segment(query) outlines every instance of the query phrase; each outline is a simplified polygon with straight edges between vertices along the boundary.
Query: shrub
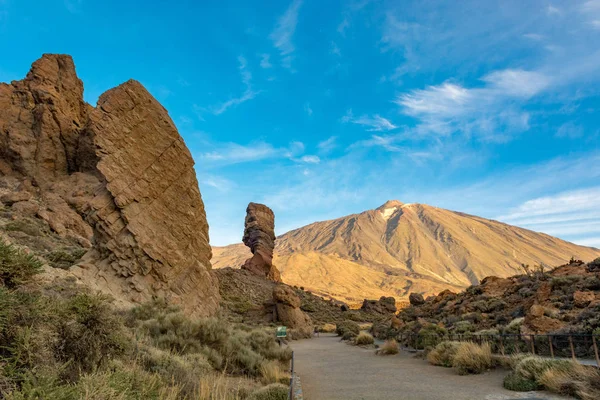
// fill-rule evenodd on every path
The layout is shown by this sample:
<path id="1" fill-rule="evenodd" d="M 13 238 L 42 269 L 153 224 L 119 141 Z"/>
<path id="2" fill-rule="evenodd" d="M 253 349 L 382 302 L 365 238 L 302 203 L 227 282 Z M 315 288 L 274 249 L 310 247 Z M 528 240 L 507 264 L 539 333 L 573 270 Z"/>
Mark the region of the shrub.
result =
<path id="1" fill-rule="evenodd" d="M 248 400 L 287 400 L 289 388 L 283 384 L 274 383 L 259 389 L 254 392 L 249 396 Z"/>
<path id="2" fill-rule="evenodd" d="M 417 337 L 417 348 L 430 348 L 435 347 L 438 343 L 442 341 L 443 337 L 447 334 L 447 330 L 435 324 L 428 324 L 419 330 Z"/>
<path id="3" fill-rule="evenodd" d="M 526 357 L 515 365 L 514 372 L 526 379 L 538 381 L 542 375 L 546 370 L 551 369 L 567 371 L 572 368 L 572 361 L 545 359 L 534 356 Z"/>
<path id="4" fill-rule="evenodd" d="M 360 332 L 360 327 L 356 322 L 352 321 L 344 321 L 336 324 L 336 332 L 338 336 L 342 336 L 342 339 L 347 340 L 353 337 L 358 335 Z"/>
<path id="5" fill-rule="evenodd" d="M 328 323 L 326 323 L 318 327 L 318 331 L 320 332 L 327 333 L 332 333 L 336 331 L 336 325 Z"/>
<path id="6" fill-rule="evenodd" d="M 506 389 L 516 391 L 534 391 L 539 389 L 539 385 L 534 381 L 525 378 L 521 376 L 513 371 L 512 371 L 504 378 L 503 385 Z"/>
<path id="7" fill-rule="evenodd" d="M 377 350 L 377 354 L 382 355 L 391 355 L 399 353 L 399 348 L 398 344 L 395 339 L 391 339 L 386 341 L 385 341 L 383 345 Z"/>
<path id="8" fill-rule="evenodd" d="M 280 362 L 274 361 L 263 362 L 260 367 L 260 371 L 262 378 L 263 383 L 267 384 L 276 383 L 289 383 L 289 375 L 284 371 Z"/>
<path id="9" fill-rule="evenodd" d="M 454 356 L 452 365 L 460 375 L 475 374 L 480 374 L 493 366 L 492 354 L 490 345 L 487 343 L 480 345 L 470 342 L 465 342 L 460 344 Z"/>
<path id="10" fill-rule="evenodd" d="M 0 240 L 0 285 L 3 285 L 10 289 L 14 288 L 30 281 L 33 276 L 41 272 L 43 264 L 34 256 Z"/>
<path id="11" fill-rule="evenodd" d="M 427 360 L 433 365 L 441 366 L 446 367 L 452 367 L 454 357 L 457 351 L 461 344 L 460 342 L 448 341 L 443 341 L 436 346 L 427 356 Z"/>
<path id="12" fill-rule="evenodd" d="M 374 343 L 374 339 L 373 336 L 368 333 L 364 332 L 360 332 L 360 333 L 355 339 L 355 344 L 358 345 L 369 345 Z"/>
<path id="13" fill-rule="evenodd" d="M 69 379 L 76 379 L 79 374 L 93 372 L 103 363 L 124 352 L 126 344 L 126 340 L 123 333 L 123 321 L 114 314 L 105 296 L 97 295 L 80 294 L 67 301 L 65 309 L 61 313 L 57 328 L 58 336 L 55 346 L 55 353 L 60 361 L 69 363 Z"/>

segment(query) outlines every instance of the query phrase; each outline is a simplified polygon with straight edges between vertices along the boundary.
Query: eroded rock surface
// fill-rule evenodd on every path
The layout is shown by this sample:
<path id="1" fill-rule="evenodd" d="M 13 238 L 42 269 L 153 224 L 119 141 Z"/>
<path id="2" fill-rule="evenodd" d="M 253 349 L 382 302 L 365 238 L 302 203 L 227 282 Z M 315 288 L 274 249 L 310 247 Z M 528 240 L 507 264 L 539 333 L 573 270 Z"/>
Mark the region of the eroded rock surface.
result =
<path id="1" fill-rule="evenodd" d="M 244 262 L 242 268 L 271 280 L 281 282 L 281 277 L 279 271 L 273 264 L 273 253 L 275 245 L 274 220 L 274 214 L 272 210 L 265 205 L 256 203 L 250 203 L 246 209 L 245 227 L 243 239 L 243 243 L 251 249 L 253 256 Z"/>
<path id="2" fill-rule="evenodd" d="M 288 327 L 295 330 L 299 335 L 301 337 L 310 337 L 313 331 L 312 322 L 310 317 L 300 309 L 301 300 L 300 299 L 289 286 L 280 284 L 273 288 L 273 299 L 275 303 L 276 316 L 276 320 Z"/>
<path id="3" fill-rule="evenodd" d="M 102 94 L 95 109 L 83 101 L 83 85 L 77 76 L 71 56 L 45 54 L 33 67 L 24 80 L 0 85 L 0 200 L 18 215 L 34 216 L 45 223 L 56 234 L 76 240 L 81 246 L 91 248 L 76 267 L 71 267 L 70 272 L 92 287 L 111 294 L 121 303 L 128 305 L 158 296 L 182 305 L 185 310 L 195 315 L 209 315 L 217 311 L 219 299 L 218 284 L 210 269 L 211 250 L 208 238 L 208 225 L 193 166 L 193 159 L 167 112 L 140 83 L 132 80 Z"/>

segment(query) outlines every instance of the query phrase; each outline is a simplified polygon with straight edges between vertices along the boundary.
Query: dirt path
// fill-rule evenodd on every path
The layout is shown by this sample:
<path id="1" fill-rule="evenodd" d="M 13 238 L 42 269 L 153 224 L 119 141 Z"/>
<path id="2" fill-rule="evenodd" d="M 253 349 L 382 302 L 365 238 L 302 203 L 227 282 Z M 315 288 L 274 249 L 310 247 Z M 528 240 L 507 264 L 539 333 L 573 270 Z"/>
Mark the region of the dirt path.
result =
<path id="1" fill-rule="evenodd" d="M 472 376 L 459 376 L 450 369 L 431 366 L 425 361 L 412 358 L 412 354 L 403 352 L 394 356 L 376 356 L 373 349 L 366 349 L 347 345 L 334 336 L 322 336 L 320 338 L 298 341 L 291 343 L 295 353 L 295 368 L 301 379 L 305 400 L 357 400 L 361 399 L 378 400 L 392 399 L 421 400 L 497 400 L 520 399 L 534 400 L 567 399 L 562 397 L 540 392 L 520 393 L 504 390 L 501 384 L 506 371 L 493 371 L 485 374 Z"/>

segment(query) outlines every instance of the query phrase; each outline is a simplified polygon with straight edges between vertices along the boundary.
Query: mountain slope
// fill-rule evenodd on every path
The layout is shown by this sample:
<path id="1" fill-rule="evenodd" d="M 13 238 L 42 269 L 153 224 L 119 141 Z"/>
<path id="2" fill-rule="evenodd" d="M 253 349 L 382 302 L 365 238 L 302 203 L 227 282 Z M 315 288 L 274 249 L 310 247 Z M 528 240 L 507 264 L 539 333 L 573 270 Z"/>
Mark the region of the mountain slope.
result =
<path id="1" fill-rule="evenodd" d="M 519 273 L 521 263 L 533 265 L 539 263 L 550 266 L 562 264 L 573 257 L 589 261 L 600 255 L 600 250 L 576 245 L 550 236 L 479 217 L 420 204 L 404 204 L 396 200 L 387 202 L 379 208 L 329 221 L 317 222 L 281 235 L 276 241 L 274 264 L 280 269 L 283 281 L 291 285 L 304 286 L 307 290 L 353 303 L 386 295 L 402 299 L 412 292 L 435 294 L 444 289 L 457 290 L 467 287 L 490 275 L 505 277 Z M 250 254 L 242 243 L 213 249 L 213 264 L 214 268 L 239 267 Z"/>

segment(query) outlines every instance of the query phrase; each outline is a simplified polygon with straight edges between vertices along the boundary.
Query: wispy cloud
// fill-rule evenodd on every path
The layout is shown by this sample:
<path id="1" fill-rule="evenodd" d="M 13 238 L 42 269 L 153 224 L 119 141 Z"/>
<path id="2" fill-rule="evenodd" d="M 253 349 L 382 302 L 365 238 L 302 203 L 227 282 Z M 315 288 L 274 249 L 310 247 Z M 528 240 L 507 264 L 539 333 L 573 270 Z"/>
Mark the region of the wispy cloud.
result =
<path id="1" fill-rule="evenodd" d="M 235 187 L 235 183 L 228 179 L 219 176 L 209 175 L 202 174 L 199 180 L 201 186 L 204 185 L 209 186 L 221 192 L 228 192 Z"/>
<path id="2" fill-rule="evenodd" d="M 282 66 L 289 69 L 291 68 L 292 56 L 295 50 L 295 46 L 293 42 L 293 38 L 297 24 L 299 11 L 302 4 L 302 0 L 293 0 L 283 15 L 278 20 L 276 27 L 270 35 L 270 39 L 272 40 L 274 45 L 279 51 L 282 58 Z"/>
<path id="3" fill-rule="evenodd" d="M 260 64 L 261 68 L 265 69 L 272 68 L 272 65 L 270 61 L 270 55 L 268 54 L 261 54 L 261 59 Z"/>
<path id="4" fill-rule="evenodd" d="M 481 132 L 483 136 L 489 139 L 515 131 L 522 131 L 529 128 L 529 114 L 513 107 L 514 101 L 524 101 L 544 91 L 550 84 L 551 78 L 540 72 L 509 69 L 489 73 L 481 79 L 483 86 L 468 88 L 458 84 L 447 82 L 440 85 L 419 89 L 401 95 L 394 101 L 401 106 L 401 111 L 420 120 L 419 131 L 423 133 L 450 134 L 460 130 L 469 133 L 476 131 Z"/>
<path id="5" fill-rule="evenodd" d="M 216 115 L 220 115 L 232 107 L 236 106 L 253 99 L 260 93 L 260 91 L 254 90 L 252 84 L 252 75 L 248 68 L 247 61 L 244 56 L 240 55 L 238 58 L 239 65 L 239 69 L 243 84 L 245 88 L 242 94 L 238 97 L 232 98 L 224 102 L 208 108 L 210 112 Z M 200 108 L 196 107 L 196 111 L 200 111 Z"/>
<path id="6" fill-rule="evenodd" d="M 561 125 L 556 132 L 555 136 L 561 138 L 567 138 L 574 139 L 581 138 L 584 134 L 583 127 L 572 122 L 568 122 Z"/>
<path id="7" fill-rule="evenodd" d="M 195 155 L 204 165 L 217 166 L 215 167 L 244 163 L 262 161 L 272 159 L 287 159 L 296 163 L 300 163 L 315 164 L 320 162 L 320 157 L 313 155 L 306 155 L 304 143 L 297 141 L 290 142 L 287 147 L 276 147 L 269 143 L 262 141 L 258 141 L 245 145 L 234 143 L 218 143 L 213 145 L 214 150 Z"/>
<path id="8" fill-rule="evenodd" d="M 351 109 L 341 118 L 341 122 L 348 123 L 352 123 L 364 126 L 368 128 L 367 131 L 388 131 L 399 128 L 387 119 L 377 114 L 373 115 L 374 116 L 363 115 L 359 117 L 355 117 Z"/>
<path id="9" fill-rule="evenodd" d="M 557 7 L 552 5 L 548 5 L 546 9 L 546 13 L 549 15 L 560 15 L 562 14 L 562 10 L 561 9 Z"/>
<path id="10" fill-rule="evenodd" d="M 304 110 L 308 116 L 312 116 L 313 112 L 313 110 L 308 102 L 304 104 Z"/>
<path id="11" fill-rule="evenodd" d="M 330 49 L 330 53 L 339 57 L 340 55 L 341 57 L 341 51 L 337 44 L 333 41 L 331 43 Z"/>
<path id="12" fill-rule="evenodd" d="M 320 152 L 324 153 L 328 153 L 330 152 L 337 147 L 337 138 L 336 136 L 332 136 L 327 139 L 323 141 L 319 142 L 317 146 Z"/>
<path id="13" fill-rule="evenodd" d="M 600 187 L 589 187 L 582 189 L 558 193 L 553 195 L 536 198 L 527 201 L 516 207 L 508 214 L 497 217 L 499 220 L 525 227 L 534 230 L 557 236 L 588 239 L 587 244 L 600 246 L 600 242 L 589 236 L 600 236 L 600 212 L 598 208 L 598 198 L 600 198 Z"/>

